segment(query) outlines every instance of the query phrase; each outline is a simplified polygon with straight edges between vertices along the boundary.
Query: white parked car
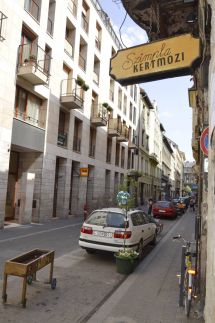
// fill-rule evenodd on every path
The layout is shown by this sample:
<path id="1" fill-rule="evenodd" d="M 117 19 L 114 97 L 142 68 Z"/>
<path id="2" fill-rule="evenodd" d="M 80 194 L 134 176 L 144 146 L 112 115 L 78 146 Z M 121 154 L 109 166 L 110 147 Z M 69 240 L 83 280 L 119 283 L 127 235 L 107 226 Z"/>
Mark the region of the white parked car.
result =
<path id="1" fill-rule="evenodd" d="M 141 258 L 143 247 L 150 243 L 155 244 L 156 242 L 156 226 L 154 223 L 150 223 L 144 212 L 140 210 L 127 211 L 127 223 L 124 211 L 119 208 L 103 208 L 92 212 L 82 226 L 79 241 L 79 246 L 86 250 L 89 254 L 96 250 L 101 250 L 113 252 L 117 252 L 123 249 L 124 238 L 126 247 L 130 248 L 139 252 Z"/>

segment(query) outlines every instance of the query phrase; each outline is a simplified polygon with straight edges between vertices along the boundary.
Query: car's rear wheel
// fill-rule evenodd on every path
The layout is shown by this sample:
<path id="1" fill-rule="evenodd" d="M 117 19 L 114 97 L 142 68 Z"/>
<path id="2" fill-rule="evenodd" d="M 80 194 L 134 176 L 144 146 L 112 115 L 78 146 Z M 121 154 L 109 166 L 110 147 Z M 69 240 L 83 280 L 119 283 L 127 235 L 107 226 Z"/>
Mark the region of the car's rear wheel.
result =
<path id="1" fill-rule="evenodd" d="M 141 260 L 143 256 L 143 241 L 141 240 L 138 245 L 138 247 L 137 251 L 139 254 L 138 258 L 140 259 L 138 260 Z"/>

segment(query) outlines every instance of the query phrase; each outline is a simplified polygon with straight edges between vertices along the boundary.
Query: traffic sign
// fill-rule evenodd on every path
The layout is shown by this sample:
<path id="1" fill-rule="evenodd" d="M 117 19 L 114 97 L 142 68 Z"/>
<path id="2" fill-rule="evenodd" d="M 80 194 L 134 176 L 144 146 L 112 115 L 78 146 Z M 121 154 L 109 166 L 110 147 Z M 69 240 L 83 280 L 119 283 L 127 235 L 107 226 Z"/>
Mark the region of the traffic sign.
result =
<path id="1" fill-rule="evenodd" d="M 209 129 L 208 127 L 204 129 L 201 135 L 200 140 L 200 147 L 203 153 L 207 156 L 208 156 L 208 152 L 209 136 Z"/>

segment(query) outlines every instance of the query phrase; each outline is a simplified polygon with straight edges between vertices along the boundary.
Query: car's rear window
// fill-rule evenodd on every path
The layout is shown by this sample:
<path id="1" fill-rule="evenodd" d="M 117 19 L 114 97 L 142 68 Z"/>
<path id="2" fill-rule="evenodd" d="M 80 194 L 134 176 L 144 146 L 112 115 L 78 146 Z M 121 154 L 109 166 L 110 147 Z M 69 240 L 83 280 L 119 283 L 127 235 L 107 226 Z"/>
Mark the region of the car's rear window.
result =
<path id="1" fill-rule="evenodd" d="M 170 203 L 167 201 L 160 201 L 156 203 L 156 206 L 159 207 L 163 207 L 164 208 L 169 207 Z"/>
<path id="2" fill-rule="evenodd" d="M 87 224 L 103 226 L 118 228 L 124 228 L 125 226 L 125 218 L 123 214 L 114 212 L 104 211 L 96 211 L 92 213 L 86 221 Z"/>

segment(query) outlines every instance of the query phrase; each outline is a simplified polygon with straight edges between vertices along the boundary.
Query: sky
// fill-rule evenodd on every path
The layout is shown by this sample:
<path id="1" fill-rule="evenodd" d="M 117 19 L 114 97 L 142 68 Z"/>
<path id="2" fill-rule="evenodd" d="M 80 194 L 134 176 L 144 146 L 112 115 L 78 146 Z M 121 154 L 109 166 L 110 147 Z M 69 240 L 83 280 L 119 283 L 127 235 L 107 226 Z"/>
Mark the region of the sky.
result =
<path id="1" fill-rule="evenodd" d="M 180 77 L 139 84 L 147 93 L 151 101 L 155 100 L 157 102 L 160 119 L 165 129 L 165 135 L 172 140 L 178 145 L 180 150 L 184 152 L 186 156 L 186 160 L 192 161 L 193 159 L 191 146 L 192 130 L 192 110 L 189 106 L 188 97 L 188 89 L 194 84 L 190 80 L 192 76 L 188 76 L 184 77 Z M 142 29 L 127 15 L 126 19 L 123 25 L 122 24 L 126 14 L 120 0 L 98 0 L 103 9 L 108 15 L 116 33 L 126 47 L 129 47 L 142 44 L 147 42 L 147 36 L 144 30 Z M 121 35 L 118 33 L 121 25 Z"/>

